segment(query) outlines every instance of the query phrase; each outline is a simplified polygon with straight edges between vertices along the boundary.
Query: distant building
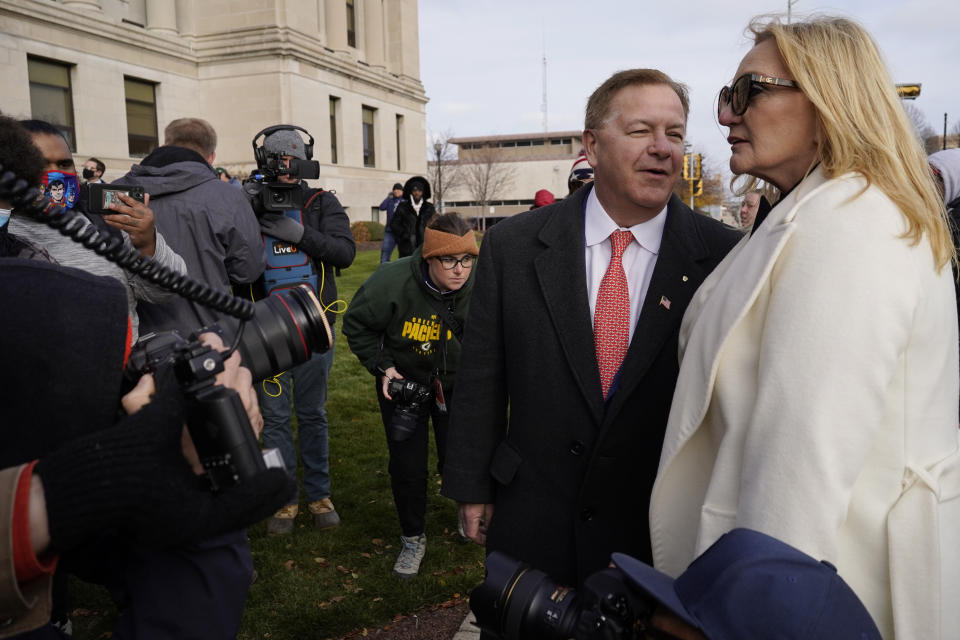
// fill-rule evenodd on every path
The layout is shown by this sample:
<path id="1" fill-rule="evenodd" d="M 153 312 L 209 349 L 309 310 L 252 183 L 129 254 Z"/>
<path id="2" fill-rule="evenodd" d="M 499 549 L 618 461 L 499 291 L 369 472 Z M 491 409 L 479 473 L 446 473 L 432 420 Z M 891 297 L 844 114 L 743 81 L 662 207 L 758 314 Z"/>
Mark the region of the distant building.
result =
<path id="1" fill-rule="evenodd" d="M 79 165 L 90 155 L 103 159 L 108 168 L 105 180 L 115 178 L 161 143 L 164 126 L 178 117 L 197 116 L 210 121 L 218 133 L 217 165 L 245 176 L 255 167 L 250 140 L 258 130 L 277 123 L 297 124 L 309 130 L 315 138 L 314 157 L 322 165 L 319 186 L 336 191 L 353 220 L 378 219 L 377 206 L 393 183 L 426 171 L 425 94 L 420 78 L 417 0 L 0 0 L 0 87 L 0 111 L 16 118 L 35 117 L 53 122 L 65 132 Z"/>
<path id="2" fill-rule="evenodd" d="M 567 195 L 567 180 L 576 155 L 582 147 L 582 131 L 552 132 L 453 138 L 448 141 L 459 148 L 457 164 L 460 171 L 469 171 L 469 165 L 494 161 L 512 175 L 512 181 L 501 193 L 497 193 L 486 205 L 485 211 L 481 212 L 481 206 L 468 184 L 468 180 L 461 179 L 458 187 L 445 195 L 445 210 L 455 210 L 467 217 L 482 216 L 497 219 L 528 210 L 533 203 L 536 191 L 546 189 L 552 192 L 558 200 Z M 435 170 L 435 162 L 431 162 L 431 175 Z"/>

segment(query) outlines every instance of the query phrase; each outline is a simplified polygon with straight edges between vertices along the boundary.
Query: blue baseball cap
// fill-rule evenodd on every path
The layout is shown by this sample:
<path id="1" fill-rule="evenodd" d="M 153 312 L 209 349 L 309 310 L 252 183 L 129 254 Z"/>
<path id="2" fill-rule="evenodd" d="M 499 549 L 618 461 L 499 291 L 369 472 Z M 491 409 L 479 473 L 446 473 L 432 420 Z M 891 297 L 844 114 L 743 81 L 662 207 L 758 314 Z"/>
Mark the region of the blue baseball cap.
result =
<path id="1" fill-rule="evenodd" d="M 830 563 L 817 560 L 774 538 L 750 529 L 738 528 L 725 534 L 700 556 L 675 580 L 632 557 L 619 553 L 612 554 L 612 560 L 634 586 L 687 623 L 703 632 L 710 640 L 742 640 L 748 638 L 769 638 L 807 640 L 825 639 L 881 640 L 881 635 L 863 604 Z"/>

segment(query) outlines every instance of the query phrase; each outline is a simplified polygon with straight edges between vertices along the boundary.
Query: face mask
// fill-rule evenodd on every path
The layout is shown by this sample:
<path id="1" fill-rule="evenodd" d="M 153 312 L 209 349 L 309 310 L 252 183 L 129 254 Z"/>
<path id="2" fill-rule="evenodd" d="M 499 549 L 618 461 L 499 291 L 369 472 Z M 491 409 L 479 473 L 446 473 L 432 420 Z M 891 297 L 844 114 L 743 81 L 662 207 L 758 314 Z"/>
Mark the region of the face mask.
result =
<path id="1" fill-rule="evenodd" d="M 4 227 L 10 219 L 11 211 L 7 209 L 0 209 L 0 228 Z"/>
<path id="2" fill-rule="evenodd" d="M 67 208 L 73 208 L 79 192 L 79 181 L 77 173 L 56 171 L 48 171 L 43 175 L 42 182 L 44 193 L 48 198 L 54 202 Z"/>
<path id="3" fill-rule="evenodd" d="M 82 175 L 84 179 L 88 181 L 92 179 L 95 173 L 93 169 L 85 167 L 82 171 Z"/>

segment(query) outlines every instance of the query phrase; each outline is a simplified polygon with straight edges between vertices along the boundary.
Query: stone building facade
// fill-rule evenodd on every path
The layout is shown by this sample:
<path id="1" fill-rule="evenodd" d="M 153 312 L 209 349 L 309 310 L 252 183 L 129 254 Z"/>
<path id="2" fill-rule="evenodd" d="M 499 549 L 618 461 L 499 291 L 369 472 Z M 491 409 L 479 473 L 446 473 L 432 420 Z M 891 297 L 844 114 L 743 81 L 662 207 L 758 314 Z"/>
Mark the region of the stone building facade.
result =
<path id="1" fill-rule="evenodd" d="M 529 209 L 538 190 L 547 189 L 559 200 L 567 195 L 567 182 L 573 163 L 582 146 L 582 131 L 560 131 L 554 132 L 450 138 L 449 143 L 458 146 L 458 156 L 454 169 L 465 174 L 475 170 L 470 167 L 495 161 L 498 170 L 509 173 L 510 181 L 491 198 L 482 212 L 470 179 L 461 175 L 456 187 L 445 194 L 445 210 L 454 210 L 471 219 L 480 216 L 496 219 L 510 216 Z M 431 160 L 431 175 L 435 175 L 436 163 Z"/>
<path id="2" fill-rule="evenodd" d="M 417 0 L 0 0 L 0 112 L 18 118 L 33 117 L 53 121 L 66 133 L 79 164 L 93 155 L 107 164 L 107 181 L 120 175 L 162 140 L 164 126 L 178 117 L 198 116 L 211 122 L 219 135 L 216 164 L 233 173 L 247 174 L 255 167 L 251 139 L 261 129 L 281 122 L 306 127 L 315 138 L 314 157 L 321 164 L 321 179 L 315 185 L 336 191 L 353 221 L 376 219 L 376 208 L 393 183 L 426 170 L 424 89 L 420 80 Z"/>

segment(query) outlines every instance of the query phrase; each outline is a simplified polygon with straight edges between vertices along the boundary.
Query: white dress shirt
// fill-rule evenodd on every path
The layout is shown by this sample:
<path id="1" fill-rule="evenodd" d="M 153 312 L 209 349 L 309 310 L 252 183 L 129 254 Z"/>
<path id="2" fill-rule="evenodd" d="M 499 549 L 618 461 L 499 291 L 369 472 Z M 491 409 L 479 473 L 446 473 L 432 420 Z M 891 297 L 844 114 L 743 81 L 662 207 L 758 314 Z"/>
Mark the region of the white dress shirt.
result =
<path id="1" fill-rule="evenodd" d="M 633 335 L 655 266 L 660 247 L 667 214 L 667 207 L 665 206 L 654 218 L 626 229 L 632 233 L 635 241 L 628 245 L 622 257 L 622 264 L 626 275 L 630 297 L 630 331 L 629 338 L 632 343 Z M 621 229 L 604 210 L 596 195 L 596 190 L 592 188 L 586 200 L 585 221 L 585 260 L 589 302 L 592 324 L 595 316 L 596 301 L 601 281 L 609 266 L 611 255 L 611 244 L 608 237 L 614 232 Z"/>

